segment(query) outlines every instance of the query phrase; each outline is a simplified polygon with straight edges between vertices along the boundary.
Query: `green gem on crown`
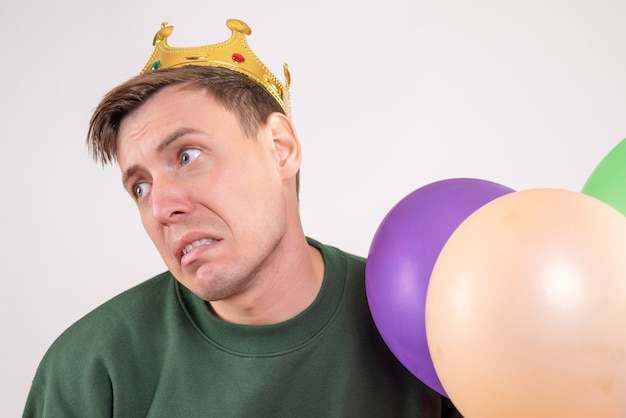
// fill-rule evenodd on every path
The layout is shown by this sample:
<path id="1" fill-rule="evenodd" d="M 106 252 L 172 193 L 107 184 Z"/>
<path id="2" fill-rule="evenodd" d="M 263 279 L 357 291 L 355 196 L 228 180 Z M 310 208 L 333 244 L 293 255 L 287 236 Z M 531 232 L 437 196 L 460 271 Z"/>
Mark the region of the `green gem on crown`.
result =
<path id="1" fill-rule="evenodd" d="M 162 64 L 160 60 L 157 60 L 151 65 L 150 70 L 152 71 L 156 70 L 160 68 Z"/>

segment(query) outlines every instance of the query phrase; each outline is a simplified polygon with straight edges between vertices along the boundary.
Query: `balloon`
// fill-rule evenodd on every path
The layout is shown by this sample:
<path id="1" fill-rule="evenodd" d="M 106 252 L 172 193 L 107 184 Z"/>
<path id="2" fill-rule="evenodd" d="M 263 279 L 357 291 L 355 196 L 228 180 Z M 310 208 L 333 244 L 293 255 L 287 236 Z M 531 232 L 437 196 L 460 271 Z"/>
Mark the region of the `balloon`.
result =
<path id="1" fill-rule="evenodd" d="M 484 204 L 513 190 L 498 184 L 483 180 L 462 178 L 444 180 L 427 185 L 412 192 L 393 207 L 378 228 L 371 244 L 366 267 L 366 287 L 369 306 L 376 325 L 382 337 L 392 352 L 407 369 L 427 385 L 441 394 L 446 395 L 435 372 L 428 350 L 424 320 L 426 292 L 432 269 L 442 247 L 455 228 L 470 214 Z"/>
<path id="2" fill-rule="evenodd" d="M 621 418 L 626 416 L 626 218 L 609 205 L 582 193 L 555 189 L 534 189 L 509 194 L 488 203 L 468 217 L 453 233 L 442 250 L 433 270 L 426 301 L 426 326 L 428 343 L 436 371 L 451 400 L 465 418 L 579 418 L 588 417 Z"/>
<path id="3" fill-rule="evenodd" d="M 594 197 L 610 205 L 626 216 L 626 138 L 612 149 L 604 158 L 594 170 L 582 189 L 583 193 Z"/>

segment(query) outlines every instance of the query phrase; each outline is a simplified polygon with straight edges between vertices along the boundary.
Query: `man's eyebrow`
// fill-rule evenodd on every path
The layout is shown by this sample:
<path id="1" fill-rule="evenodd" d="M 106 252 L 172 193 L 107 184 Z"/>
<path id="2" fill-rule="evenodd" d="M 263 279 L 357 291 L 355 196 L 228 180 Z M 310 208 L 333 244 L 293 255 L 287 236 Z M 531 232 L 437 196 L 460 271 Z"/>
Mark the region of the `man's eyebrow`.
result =
<path id="1" fill-rule="evenodd" d="M 197 130 L 190 128 L 180 128 L 169 135 L 162 140 L 159 144 L 156 149 L 157 153 L 163 152 L 164 150 L 178 139 L 188 134 L 197 132 Z M 125 187 L 131 177 L 138 171 L 138 165 L 134 165 L 125 170 L 122 182 Z"/>
<path id="2" fill-rule="evenodd" d="M 130 179 L 134 174 L 136 172 L 136 168 L 135 166 L 131 166 L 125 171 L 122 179 L 122 183 L 125 189 L 126 187 L 127 189 L 127 184 Z"/>
<path id="3" fill-rule="evenodd" d="M 157 147 L 157 152 L 162 152 L 170 145 L 178 139 L 186 134 L 198 132 L 192 128 L 181 128 L 168 135 Z"/>

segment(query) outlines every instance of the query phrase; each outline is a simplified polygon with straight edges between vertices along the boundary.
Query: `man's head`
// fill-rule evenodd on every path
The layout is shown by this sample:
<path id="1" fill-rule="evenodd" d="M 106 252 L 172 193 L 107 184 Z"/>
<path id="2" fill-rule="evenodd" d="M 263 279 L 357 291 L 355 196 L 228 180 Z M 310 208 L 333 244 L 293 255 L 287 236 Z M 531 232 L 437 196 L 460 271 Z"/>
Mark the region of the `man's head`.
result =
<path id="1" fill-rule="evenodd" d="M 94 155 L 102 161 L 118 160 L 125 188 L 137 204 L 143 225 L 170 270 L 176 278 L 205 300 L 221 300 L 242 292 L 249 287 L 262 271 L 276 271 L 277 253 L 284 253 L 288 241 L 301 234 L 297 204 L 296 179 L 301 160 L 300 145 L 290 119 L 277 109 L 273 99 L 244 76 L 228 70 L 210 67 L 186 67 L 150 73 L 136 78 L 113 90 L 102 102 L 93 117 L 90 134 Z"/>
<path id="2" fill-rule="evenodd" d="M 136 203 L 144 227 L 172 274 L 184 285 L 205 301 L 219 301 L 220 306 L 257 307 L 260 298 L 275 294 L 277 277 L 292 278 L 294 271 L 301 271 L 303 258 L 308 263 L 311 251 L 306 243 L 298 208 L 298 178 L 302 157 L 300 144 L 289 115 L 289 74 L 285 65 L 286 85 L 276 79 L 248 48 L 241 54 L 231 49 L 247 48 L 244 35 L 249 34 L 249 28 L 240 21 L 228 21 L 234 36 L 227 42 L 208 47 L 171 49 L 165 41 L 172 29 L 164 25 L 155 38 L 155 50 L 144 72 L 110 91 L 97 107 L 90 122 L 87 142 L 94 159 L 103 164 L 117 162 L 121 170 L 124 187 Z M 191 58 L 205 61 L 199 64 L 180 63 Z M 232 56 L 235 66 L 224 61 Z"/>
<path id="3" fill-rule="evenodd" d="M 229 41 L 213 46 L 175 49 L 168 46 L 166 40 L 172 29 L 164 24 L 155 38 L 155 50 L 146 67 L 150 69 L 109 91 L 93 114 L 88 131 L 88 145 L 94 159 L 103 164 L 117 162 L 122 173 L 124 187 L 137 204 L 144 227 L 170 270 L 179 281 L 205 300 L 225 300 L 248 292 L 260 282 L 271 287 L 263 277 L 273 277 L 294 249 L 305 242 L 298 210 L 298 179 L 301 156 L 300 144 L 289 116 L 289 75 L 285 66 L 286 85 L 276 79 L 248 48 L 245 39 L 250 29 L 242 22 L 233 20 L 228 23 L 234 34 Z M 191 58 L 205 62 L 191 65 L 183 61 Z M 226 62 L 232 56 L 234 64 Z"/>

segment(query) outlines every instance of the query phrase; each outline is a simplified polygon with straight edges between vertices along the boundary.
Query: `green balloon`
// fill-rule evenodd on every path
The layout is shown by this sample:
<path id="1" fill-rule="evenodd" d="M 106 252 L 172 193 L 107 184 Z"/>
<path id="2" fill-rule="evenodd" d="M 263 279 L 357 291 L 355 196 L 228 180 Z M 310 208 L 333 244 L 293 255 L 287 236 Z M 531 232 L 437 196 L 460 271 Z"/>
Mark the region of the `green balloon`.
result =
<path id="1" fill-rule="evenodd" d="M 582 190 L 583 193 L 598 199 L 620 211 L 622 214 L 626 215 L 626 139 L 624 139 L 609 152 L 594 170 L 586 182 Z"/>

